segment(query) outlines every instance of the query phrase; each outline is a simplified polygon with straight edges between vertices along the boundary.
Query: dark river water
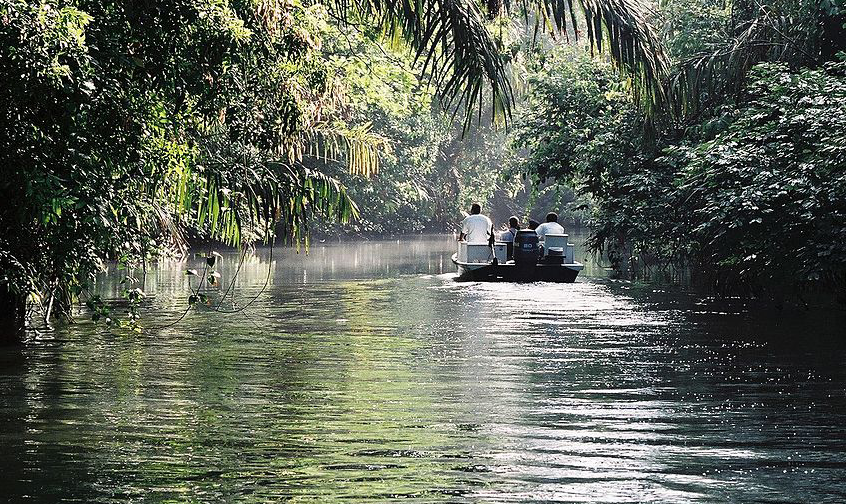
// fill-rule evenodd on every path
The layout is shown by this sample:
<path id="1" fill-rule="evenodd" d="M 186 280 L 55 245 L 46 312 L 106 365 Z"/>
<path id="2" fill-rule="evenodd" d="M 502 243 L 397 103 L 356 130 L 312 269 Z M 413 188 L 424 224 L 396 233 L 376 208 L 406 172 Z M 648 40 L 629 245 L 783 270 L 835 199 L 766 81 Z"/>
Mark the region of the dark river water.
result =
<path id="1" fill-rule="evenodd" d="M 455 243 L 449 238 L 427 238 L 313 246 L 309 256 L 281 248 L 247 257 L 234 284 L 234 294 L 217 307 L 221 289 L 209 289 L 210 306 L 196 307 L 171 327 L 186 309 L 189 289 L 185 268 L 201 268 L 201 261 L 165 263 L 147 273 L 141 332 L 109 329 L 79 316 L 76 324 L 30 335 L 24 347 L 0 349 L 0 498 L 12 502 L 245 502 L 401 501 L 422 502 L 846 502 L 846 334 L 843 313 L 779 312 L 719 303 L 676 289 L 659 289 L 603 280 L 604 270 L 591 263 L 574 285 L 455 283 L 450 258 Z M 235 252 L 221 260 L 222 289 L 228 288 L 239 262 Z M 102 293 L 116 297 L 124 271 L 112 271 L 101 278 Z M 231 313 L 256 298 L 244 312 Z"/>

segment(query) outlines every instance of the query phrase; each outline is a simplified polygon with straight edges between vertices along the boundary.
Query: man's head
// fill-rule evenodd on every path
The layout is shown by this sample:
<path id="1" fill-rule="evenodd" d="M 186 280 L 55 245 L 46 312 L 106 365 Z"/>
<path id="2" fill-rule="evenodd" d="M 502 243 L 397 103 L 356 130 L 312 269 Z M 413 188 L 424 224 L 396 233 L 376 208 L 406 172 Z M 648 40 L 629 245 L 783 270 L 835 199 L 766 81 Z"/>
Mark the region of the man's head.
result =
<path id="1" fill-rule="evenodd" d="M 473 215 L 480 214 L 481 210 L 481 207 L 479 203 L 472 203 L 470 213 Z"/>
<path id="2" fill-rule="evenodd" d="M 512 215 L 509 219 L 509 228 L 519 228 L 519 221 L 517 217 Z"/>
<path id="3" fill-rule="evenodd" d="M 533 219 L 530 219 L 528 224 L 528 228 L 532 230 L 535 230 L 540 224 L 539 222 Z"/>
<path id="4" fill-rule="evenodd" d="M 553 212 L 551 212 L 546 215 L 546 222 L 557 222 L 558 218 L 558 217 L 557 213 Z"/>

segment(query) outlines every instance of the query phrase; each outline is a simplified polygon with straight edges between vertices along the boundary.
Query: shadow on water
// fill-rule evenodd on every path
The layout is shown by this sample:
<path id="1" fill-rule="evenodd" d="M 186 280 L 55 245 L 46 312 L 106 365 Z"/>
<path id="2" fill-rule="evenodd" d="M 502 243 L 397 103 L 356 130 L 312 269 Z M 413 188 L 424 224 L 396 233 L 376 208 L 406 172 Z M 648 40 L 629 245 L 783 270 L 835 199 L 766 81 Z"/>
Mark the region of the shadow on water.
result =
<path id="1" fill-rule="evenodd" d="M 592 501 L 596 502 L 693 501 L 841 502 L 846 496 L 846 379 L 842 313 L 764 312 L 742 303 L 720 303 L 683 291 L 636 286 L 602 279 L 604 268 L 591 262 L 575 285 L 454 283 L 450 259 L 455 243 L 447 237 L 415 237 L 408 240 L 316 245 L 308 256 L 284 249 L 262 250 L 246 260 L 233 286 L 237 302 L 225 301 L 223 309 L 237 308 L 256 298 L 247 311 L 225 314 L 200 306 L 173 327 L 141 332 L 110 332 L 85 320 L 29 339 L 26 345 L 0 355 L 0 461 L 4 493 L 11 501 L 144 502 L 176 501 L 377 500 L 476 502 Z M 189 264 L 162 263 L 143 280 L 150 296 L 142 323 L 153 328 L 177 319 L 187 306 Z M 230 254 L 220 264 L 224 291 L 238 264 L 237 255 Z M 121 272 L 111 271 L 102 278 L 103 295 L 116 295 Z"/>

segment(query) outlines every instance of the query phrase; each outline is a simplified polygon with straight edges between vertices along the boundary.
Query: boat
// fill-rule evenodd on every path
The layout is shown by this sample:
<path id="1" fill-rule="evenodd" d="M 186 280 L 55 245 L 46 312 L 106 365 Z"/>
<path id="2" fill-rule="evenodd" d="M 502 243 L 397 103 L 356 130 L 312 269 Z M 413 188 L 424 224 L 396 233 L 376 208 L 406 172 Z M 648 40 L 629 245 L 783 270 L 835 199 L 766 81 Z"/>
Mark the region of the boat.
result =
<path id="1" fill-rule="evenodd" d="M 546 282 L 573 283 L 584 265 L 574 259 L 575 253 L 574 245 L 568 242 L 568 234 L 547 234 L 542 248 L 539 243 L 538 237 L 534 230 L 519 230 L 513 242 L 513 247 L 509 247 L 510 243 L 498 242 L 492 244 L 469 244 L 463 240 L 459 242 L 458 250 L 452 257 L 452 261 L 456 265 L 458 273 L 457 280 L 464 281 Z M 509 254 L 509 248 L 513 248 L 513 254 Z"/>

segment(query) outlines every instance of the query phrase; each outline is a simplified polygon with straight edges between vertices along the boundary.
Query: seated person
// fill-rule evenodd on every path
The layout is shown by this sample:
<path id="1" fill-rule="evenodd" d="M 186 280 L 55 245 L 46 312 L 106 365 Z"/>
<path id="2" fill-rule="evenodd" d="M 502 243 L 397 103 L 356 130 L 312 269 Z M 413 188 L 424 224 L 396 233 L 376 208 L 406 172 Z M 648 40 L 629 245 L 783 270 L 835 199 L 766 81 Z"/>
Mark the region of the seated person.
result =
<path id="1" fill-rule="evenodd" d="M 545 223 L 539 225 L 536 230 L 540 241 L 544 241 L 546 234 L 564 234 L 565 232 L 564 228 L 557 222 L 558 216 L 554 211 L 547 214 Z"/>
<path id="2" fill-rule="evenodd" d="M 519 229 L 519 219 L 515 216 L 511 216 L 508 223 L 509 229 L 503 232 L 499 236 L 499 240 L 507 244 L 507 259 L 509 260 L 513 259 L 513 242 Z"/>
<path id="3" fill-rule="evenodd" d="M 499 234 L 499 240 L 505 242 L 513 242 L 519 229 L 519 219 L 515 216 L 510 216 L 508 224 L 509 229 Z"/>
<path id="4" fill-rule="evenodd" d="M 461 240 L 466 240 L 468 244 L 488 244 L 493 236 L 493 222 L 486 216 L 481 214 L 481 206 L 477 203 L 472 203 L 470 213 L 462 222 L 462 229 L 458 239 Z"/>

